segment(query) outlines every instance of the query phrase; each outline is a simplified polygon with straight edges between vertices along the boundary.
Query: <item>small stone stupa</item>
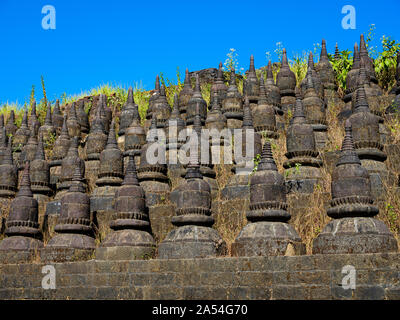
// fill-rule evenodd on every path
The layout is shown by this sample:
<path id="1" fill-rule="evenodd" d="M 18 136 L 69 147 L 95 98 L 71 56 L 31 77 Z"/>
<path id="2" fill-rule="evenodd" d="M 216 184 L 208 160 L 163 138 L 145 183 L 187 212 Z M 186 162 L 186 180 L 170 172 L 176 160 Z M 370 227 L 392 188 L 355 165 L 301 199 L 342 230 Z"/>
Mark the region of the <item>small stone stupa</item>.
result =
<path id="1" fill-rule="evenodd" d="M 230 80 L 228 89 L 226 94 L 226 98 L 222 102 L 222 111 L 225 116 L 227 120 L 227 127 L 230 129 L 237 129 L 241 128 L 243 119 L 243 105 L 242 96 L 239 91 L 237 87 L 236 80 L 236 75 L 233 67 L 230 73 Z"/>
<path id="2" fill-rule="evenodd" d="M 285 182 L 283 176 L 279 174 L 275 163 L 272 156 L 271 146 L 269 142 L 265 142 L 262 152 L 261 159 L 258 165 L 257 170 L 251 177 L 250 182 L 250 202 L 249 211 L 245 214 L 249 222 L 242 230 L 237 237 L 232 245 L 232 256 L 257 256 L 280 255 L 298 255 L 305 254 L 305 247 L 296 231 L 291 225 L 287 223 L 291 216 L 287 210 Z"/>
<path id="3" fill-rule="evenodd" d="M 153 256 L 155 249 L 155 242 L 151 234 L 148 232 L 150 225 L 148 210 L 145 203 L 145 193 L 142 187 L 140 187 L 137 176 L 134 158 L 131 154 L 129 158 L 124 180 L 122 184 L 115 193 L 114 204 L 114 212 L 110 223 L 110 227 L 113 231 L 109 234 L 96 251 L 96 259 L 101 260 L 122 260 L 145 259 Z"/>
<path id="4" fill-rule="evenodd" d="M 180 259 L 201 258 L 214 257 L 226 254 L 226 245 L 216 230 L 211 228 L 215 220 L 211 216 L 211 200 L 210 187 L 208 183 L 202 179 L 203 177 L 200 171 L 200 166 L 198 158 L 198 149 L 195 145 L 190 155 L 190 159 L 185 178 L 185 182 L 177 188 L 177 198 L 176 215 L 172 218 L 172 222 L 177 228 L 171 231 L 160 244 L 158 250 L 158 258 L 163 259 Z"/>
<path id="5" fill-rule="evenodd" d="M 340 157 L 333 172 L 331 185 L 332 193 L 332 199 L 330 203 L 330 207 L 327 211 L 328 216 L 334 219 L 330 222 L 326 226 L 313 242 L 313 254 L 347 254 L 352 253 L 356 254 L 365 253 L 397 252 L 397 242 L 385 224 L 381 221 L 373 218 L 379 211 L 375 205 L 371 192 L 371 181 L 367 170 L 363 167 L 354 147 L 352 136 L 352 127 L 350 119 L 347 119 L 345 126 L 346 133 L 344 138 Z"/>
<path id="6" fill-rule="evenodd" d="M 193 94 L 193 89 L 192 87 L 188 69 L 186 68 L 185 74 L 184 85 L 178 96 L 178 104 L 180 113 L 183 120 L 186 120 L 187 107 L 190 100 Z"/>
<path id="7" fill-rule="evenodd" d="M 0 256 L 13 253 L 14 252 L 22 252 L 27 255 L 22 258 L 26 261 L 33 257 L 34 252 L 43 247 L 42 236 L 39 226 L 38 219 L 38 202 L 34 198 L 31 188 L 29 168 L 29 162 L 26 163 L 19 190 L 15 198 L 11 203 L 7 220 L 5 234 L 8 236 L 0 242 Z M 18 262 L 16 261 L 8 261 L 8 263 L 13 262 Z"/>

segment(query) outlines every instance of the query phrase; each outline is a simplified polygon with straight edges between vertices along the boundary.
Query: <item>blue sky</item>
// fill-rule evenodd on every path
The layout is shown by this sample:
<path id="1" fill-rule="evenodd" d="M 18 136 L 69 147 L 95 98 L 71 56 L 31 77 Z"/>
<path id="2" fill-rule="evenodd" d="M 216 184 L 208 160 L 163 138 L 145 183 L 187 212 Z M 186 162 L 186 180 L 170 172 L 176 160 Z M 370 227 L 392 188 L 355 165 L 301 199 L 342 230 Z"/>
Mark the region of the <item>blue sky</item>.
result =
<path id="1" fill-rule="evenodd" d="M 140 82 L 145 89 L 153 88 L 156 74 L 161 72 L 171 80 L 176 80 L 176 68 L 179 67 L 182 75 L 187 66 L 191 71 L 211 67 L 217 67 L 220 61 L 224 62 L 230 48 L 235 48 L 238 54 L 239 66 L 248 69 L 249 55 L 254 53 L 256 68 L 266 64 L 266 52 L 271 51 L 273 61 L 277 59 L 274 53 L 277 42 L 282 42 L 290 57 L 305 50 L 312 50 L 315 43 L 320 43 L 322 38 L 326 39 L 329 52 L 333 52 L 336 41 L 341 49 L 352 49 L 360 34 L 367 31 L 371 23 L 376 25 L 375 45 L 379 45 L 379 38 L 384 34 L 400 41 L 400 25 L 396 17 L 400 11 L 400 0 L 375 1 L 344 0 L 330 1 L 312 1 L 204 0 L 200 1 L 180 0 L 161 1 L 83 0 L 48 0 L 44 1 L 28 0 L 0 0 L 0 32 L 2 43 L 0 54 L 0 103 L 17 101 L 22 104 L 28 99 L 32 85 L 36 87 L 36 100 L 41 99 L 40 75 L 44 76 L 48 99 L 54 99 L 64 94 L 77 94 L 105 83 L 113 83 L 127 87 Z M 356 30 L 344 30 L 340 24 L 344 16 L 341 12 L 343 5 L 353 5 L 356 10 Z M 41 23 L 44 16 L 41 12 L 44 5 L 53 5 L 56 10 L 56 30 L 44 30 Z"/>

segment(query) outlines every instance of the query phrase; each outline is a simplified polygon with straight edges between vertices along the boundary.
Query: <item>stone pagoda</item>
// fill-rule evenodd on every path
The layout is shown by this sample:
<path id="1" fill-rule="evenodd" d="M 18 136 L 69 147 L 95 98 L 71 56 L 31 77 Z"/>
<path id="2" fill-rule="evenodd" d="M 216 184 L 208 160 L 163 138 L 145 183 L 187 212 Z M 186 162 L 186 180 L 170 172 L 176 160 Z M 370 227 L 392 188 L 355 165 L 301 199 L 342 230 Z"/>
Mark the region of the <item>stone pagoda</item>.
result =
<path id="1" fill-rule="evenodd" d="M 257 104 L 260 93 L 259 90 L 260 90 L 260 86 L 259 81 L 256 74 L 254 63 L 254 57 L 252 54 L 250 57 L 250 64 L 249 69 L 247 73 L 247 78 L 244 80 L 243 85 L 243 96 L 247 96 L 249 100 L 250 106 L 251 108 Z"/>
<path id="2" fill-rule="evenodd" d="M 131 124 L 134 117 L 139 119 L 138 106 L 134 101 L 134 97 L 133 88 L 129 87 L 128 91 L 128 95 L 126 103 L 123 106 L 120 115 L 120 119 L 118 136 L 121 141 L 117 141 L 120 142 L 118 143 L 124 145 L 125 139 L 125 134 L 126 130 L 130 125 Z"/>
<path id="3" fill-rule="evenodd" d="M 17 168 L 14 164 L 12 153 L 12 138 L 10 137 L 8 142 L 7 147 L 4 152 L 0 162 L 0 198 L 10 198 L 14 197 L 17 191 L 18 181 L 18 172 Z"/>
<path id="4" fill-rule="evenodd" d="M 386 160 L 387 156 L 383 149 L 383 145 L 381 142 L 379 130 L 379 118 L 375 115 L 371 113 L 369 107 L 364 88 L 365 87 L 361 86 L 356 92 L 355 100 L 355 108 L 352 115 L 349 118 L 351 124 L 355 149 L 362 164 L 369 172 L 371 183 L 371 191 L 374 199 L 379 200 L 384 194 L 384 189 L 383 185 L 384 181 L 389 182 L 390 175 L 384 162 Z"/>
<path id="5" fill-rule="evenodd" d="M 54 144 L 52 150 L 50 157 L 50 164 L 49 162 L 50 170 L 50 185 L 53 190 L 55 190 L 61 173 L 61 164 L 62 160 L 67 154 L 70 144 L 70 138 L 68 132 L 66 120 L 66 116 L 64 116 L 63 124 L 61 132 Z"/>
<path id="6" fill-rule="evenodd" d="M 12 135 L 14 136 L 15 135 L 18 128 L 15 124 L 15 115 L 14 110 L 10 110 L 9 117 L 5 126 L 6 130 L 6 132 L 7 136 Z"/>
<path id="7" fill-rule="evenodd" d="M 272 156 L 271 146 L 269 142 L 265 142 L 262 152 L 261 159 L 258 165 L 257 170 L 250 178 L 250 202 L 249 211 L 245 214 L 249 222 L 241 231 L 232 245 L 232 256 L 239 256 L 297 255 L 305 254 L 305 247 L 296 231 L 291 225 L 287 223 L 291 217 L 287 210 L 285 182 L 283 176 L 279 174 L 275 163 Z"/>
<path id="8" fill-rule="evenodd" d="M 54 128 L 56 129 L 57 133 L 61 132 L 61 131 L 63 124 L 63 116 L 60 110 L 60 108 L 59 99 L 57 99 L 54 106 L 52 116 L 52 123 Z"/>
<path id="9" fill-rule="evenodd" d="M 186 120 L 186 116 L 187 108 L 189 101 L 191 98 L 193 94 L 193 89 L 192 87 L 188 69 L 186 68 L 185 74 L 184 85 L 178 96 L 178 104 L 180 113 L 183 120 Z"/>
<path id="10" fill-rule="evenodd" d="M 78 121 L 76 111 L 76 104 L 77 103 L 73 102 L 69 110 L 67 120 L 67 126 L 69 135 L 72 139 L 72 137 L 76 137 L 80 138 L 81 130 L 81 128 Z"/>
<path id="11" fill-rule="evenodd" d="M 88 181 L 89 185 L 93 185 L 97 178 L 99 172 L 100 164 L 100 155 L 106 146 L 107 140 L 107 135 L 104 126 L 104 122 L 101 116 L 101 108 L 97 107 L 95 117 L 90 128 L 90 132 L 86 138 L 85 149 L 85 168 L 86 178 Z"/>
<path id="12" fill-rule="evenodd" d="M 142 147 L 146 142 L 146 132 L 141 124 L 140 117 L 139 113 L 135 111 L 131 122 L 125 130 L 124 152 L 123 153 L 125 167 L 128 163 L 130 155 L 134 156 L 135 163 L 138 167 L 140 160 L 140 152 Z"/>
<path id="13" fill-rule="evenodd" d="M 157 75 L 156 78 L 155 84 L 155 88 L 152 93 L 149 99 L 149 103 L 148 108 L 146 112 L 146 118 L 144 126 L 146 132 L 147 132 L 151 124 L 152 115 L 153 111 L 153 107 L 155 103 L 158 99 L 160 95 L 160 84 L 159 75 Z"/>
<path id="14" fill-rule="evenodd" d="M 212 101 L 211 108 L 207 113 L 207 117 L 205 123 L 205 128 L 209 130 L 210 134 L 210 139 L 211 151 L 212 159 L 220 159 L 220 162 L 223 162 L 224 153 L 223 146 L 229 146 L 231 143 L 230 135 L 225 137 L 223 130 L 227 128 L 227 120 L 221 109 L 220 99 L 216 88 L 214 88 Z M 231 153 L 229 156 L 231 157 Z"/>
<path id="15" fill-rule="evenodd" d="M 40 132 L 39 137 L 38 144 L 34 158 L 30 165 L 30 176 L 31 188 L 35 198 L 40 203 L 44 202 L 49 201 L 52 191 L 50 187 L 50 168 L 48 163 L 45 158 L 44 147 L 43 136 Z"/>
<path id="16" fill-rule="evenodd" d="M 116 191 L 114 201 L 114 212 L 109 226 L 113 230 L 100 245 L 96 250 L 96 259 L 101 260 L 122 260 L 145 259 L 153 257 L 156 245 L 153 236 L 149 233 L 150 225 L 148 210 L 145 201 L 145 193 L 142 187 L 140 187 L 137 176 L 135 162 L 132 154 L 129 159 L 123 183 Z"/>
<path id="17" fill-rule="evenodd" d="M 19 161 L 20 155 L 21 153 L 28 140 L 30 135 L 30 131 L 28 127 L 28 112 L 29 111 L 25 110 L 23 116 L 20 128 L 18 129 L 13 137 L 13 143 L 12 148 L 13 146 L 15 160 Z"/>
<path id="18" fill-rule="evenodd" d="M 180 259 L 203 258 L 220 256 L 226 254 L 226 245 L 216 230 L 211 227 L 215 220 L 211 217 L 211 197 L 209 184 L 204 180 L 200 170 L 200 166 L 198 158 L 197 146 L 195 145 L 192 150 L 189 163 L 185 177 L 185 182 L 179 186 L 177 192 L 176 215 L 172 218 L 172 222 L 177 228 L 168 233 L 164 240 L 160 244 L 158 248 L 158 258 L 163 259 Z M 199 118 L 198 114 L 195 118 Z"/>
<path id="19" fill-rule="evenodd" d="M 273 74 L 271 61 L 269 60 L 267 68 L 267 76 L 266 80 L 264 84 L 266 92 L 266 95 L 268 103 L 274 107 L 276 115 L 277 127 L 280 129 L 284 129 L 285 123 L 283 115 L 284 115 L 283 110 L 282 112 L 281 97 L 280 91 L 278 87 L 275 83 Z"/>
<path id="20" fill-rule="evenodd" d="M 179 160 L 178 154 L 179 150 L 186 141 L 186 134 L 181 130 L 186 130 L 184 121 L 181 117 L 179 110 L 179 105 L 178 96 L 175 92 L 174 99 L 174 103 L 170 118 L 168 120 L 165 124 L 166 142 L 166 159 L 168 166 L 168 170 L 169 176 L 177 178 L 181 176 L 182 174 L 183 167 Z"/>
<path id="21" fill-rule="evenodd" d="M 234 68 L 231 69 L 230 76 L 230 80 L 228 89 L 226 94 L 226 98 L 222 102 L 222 111 L 225 116 L 227 120 L 227 127 L 230 129 L 237 129 L 241 128 L 243 119 L 243 105 L 242 96 L 240 93 L 236 84 L 236 77 Z"/>
<path id="22" fill-rule="evenodd" d="M 243 203 L 243 200 L 247 200 L 250 198 L 249 177 L 254 167 L 254 160 L 261 152 L 262 147 L 260 134 L 254 130 L 249 101 L 246 95 L 244 109 L 244 116 L 242 128 L 241 146 L 239 150 L 235 150 L 235 153 L 239 152 L 240 154 L 239 158 L 234 160 L 234 166 L 231 170 L 235 173 L 229 179 L 225 187 L 221 191 L 221 198 L 225 200 L 238 200 Z M 247 146 L 246 138 L 252 134 L 253 146 Z M 247 149 L 251 149 L 253 149 L 253 153 L 247 156 Z M 258 103 L 262 100 L 259 98 Z"/>
<path id="23" fill-rule="evenodd" d="M 282 109 L 286 115 L 289 109 L 293 112 L 296 100 L 295 97 L 296 77 L 293 71 L 291 71 L 288 62 L 286 50 L 284 47 L 283 52 L 281 66 L 276 78 L 276 84 L 280 90 L 281 98 Z"/>
<path id="24" fill-rule="evenodd" d="M 36 102 L 35 99 L 32 103 L 31 110 L 31 115 L 28 122 L 28 126 L 29 130 L 33 131 L 36 136 L 37 136 L 40 125 L 39 119 L 38 119 L 36 111 Z"/>
<path id="25" fill-rule="evenodd" d="M 157 123 L 156 114 L 154 113 L 147 137 L 147 143 L 141 148 L 140 163 L 138 171 L 138 176 L 140 185 L 144 190 L 146 194 L 146 205 L 149 207 L 158 205 L 163 203 L 169 196 L 170 189 L 169 184 L 169 180 L 167 174 L 167 166 L 165 156 L 165 140 L 164 143 L 158 140 L 158 131 L 163 129 L 157 129 Z M 150 147 L 155 151 L 150 155 L 156 157 L 156 159 L 151 158 L 147 155 L 147 151 Z M 157 163 L 151 163 L 154 159 Z"/>
<path id="26" fill-rule="evenodd" d="M 317 149 L 320 150 L 324 148 L 328 138 L 327 135 L 326 107 L 325 103 L 318 95 L 315 89 L 312 75 L 311 70 L 308 70 L 306 78 L 307 82 L 307 86 L 306 90 L 304 94 L 303 103 L 304 111 L 307 121 L 313 128 L 315 137 L 315 141 Z"/>
<path id="27" fill-rule="evenodd" d="M 346 121 L 345 128 L 346 133 L 344 138 L 340 157 L 333 172 L 331 185 L 332 193 L 332 199 L 327 213 L 329 217 L 334 218 L 326 226 L 313 242 L 313 246 L 312 250 L 313 254 L 350 254 L 389 252 L 397 252 L 397 242 L 385 224 L 381 221 L 373 218 L 379 211 L 375 205 L 371 191 L 371 181 L 367 170 L 362 165 L 353 144 L 351 118 Z"/>
<path id="28" fill-rule="evenodd" d="M 51 106 L 50 101 L 47 106 L 46 115 L 44 125 L 39 128 L 38 133 L 40 135 L 42 135 L 46 145 L 53 139 L 55 139 L 56 135 L 56 130 L 53 125 L 52 121 Z"/>
<path id="29" fill-rule="evenodd" d="M 76 104 L 76 115 L 78 123 L 80 127 L 80 132 L 84 134 L 88 134 L 89 132 L 89 122 L 88 115 L 85 111 L 85 103 L 83 99 L 80 99 Z"/>
<path id="30" fill-rule="evenodd" d="M 20 259 L 26 262 L 34 258 L 35 251 L 43 247 L 42 236 L 39 226 L 38 219 L 38 203 L 34 197 L 31 188 L 29 168 L 29 162 L 26 163 L 19 190 L 15 198 L 11 203 L 7 220 L 5 234 L 8 236 L 0 242 L 0 257 L 5 259 L 8 254 L 13 261 L 5 261 L 8 263 L 17 263 L 23 261 L 16 261 Z M 13 258 L 13 255 L 18 252 L 20 253 L 20 258 L 16 254 Z"/>
<path id="31" fill-rule="evenodd" d="M 214 101 L 214 91 L 218 92 L 217 93 L 217 97 L 220 104 L 222 103 L 222 102 L 226 97 L 228 87 L 226 86 L 225 81 L 225 80 L 222 68 L 222 62 L 220 62 L 217 74 L 217 76 L 211 87 L 210 92 L 210 101 L 209 105 L 213 107 Z"/>
<path id="32" fill-rule="evenodd" d="M 272 99 L 268 99 L 266 89 L 264 83 L 264 78 L 262 74 L 261 75 L 259 83 L 259 96 L 257 104 L 252 108 L 252 115 L 254 126 L 255 131 L 259 133 L 264 143 L 266 139 L 278 139 L 279 135 L 277 131 L 276 118 L 276 110 L 274 106 L 271 102 Z M 272 91 L 267 92 L 272 94 Z"/>
<path id="33" fill-rule="evenodd" d="M 207 104 L 205 100 L 203 99 L 200 87 L 200 83 L 198 74 L 196 74 L 196 81 L 195 86 L 192 97 L 190 99 L 188 103 L 187 109 L 186 120 L 186 125 L 190 128 L 193 126 L 194 120 L 196 113 L 196 107 L 198 103 L 200 110 L 201 122 L 203 126 L 205 123 L 206 118 L 207 114 Z"/>
<path id="34" fill-rule="evenodd" d="M 310 51 L 308 61 L 307 74 L 310 73 L 312 78 L 315 90 L 320 98 L 323 100 L 324 98 L 324 86 L 318 74 L 315 69 L 313 57 L 313 55 Z M 302 81 L 300 85 L 302 96 L 304 96 L 308 86 L 307 81 L 307 77 L 305 77 Z"/>
<path id="35" fill-rule="evenodd" d="M 330 106 L 340 103 L 340 100 L 338 96 L 337 91 L 336 76 L 328 56 L 326 46 L 326 42 L 323 38 L 321 48 L 320 59 L 318 63 L 315 68 L 320 78 L 324 88 L 324 95 L 325 99 L 324 100 L 326 104 Z"/>
<path id="36" fill-rule="evenodd" d="M 354 44 L 353 58 L 352 69 L 347 73 L 346 80 L 346 88 L 345 95 L 343 99 L 345 105 L 342 110 L 338 115 L 338 119 L 342 121 L 347 119 L 352 113 L 352 98 L 353 92 L 355 92 L 358 86 L 359 73 L 360 65 L 360 57 L 357 43 Z"/>
<path id="37" fill-rule="evenodd" d="M 113 208 L 113 202 L 116 191 L 121 184 L 124 176 L 123 167 L 123 158 L 122 153 L 118 147 L 116 139 L 116 135 L 114 127 L 114 121 L 112 121 L 108 137 L 108 140 L 105 148 L 100 155 L 98 179 L 96 181 L 96 187 L 92 192 L 90 198 L 90 206 L 91 212 L 96 212 L 96 215 L 99 225 L 103 225 L 107 226 L 110 220 Z"/>
<path id="38" fill-rule="evenodd" d="M 86 176 L 85 175 L 85 162 L 79 157 L 78 150 L 78 137 L 72 137 L 68 151 L 66 155 L 62 160 L 61 165 L 61 172 L 59 180 L 57 184 L 57 192 L 54 200 L 60 200 L 64 194 L 68 191 L 71 185 L 76 169 L 77 168 L 79 169 L 82 177 Z"/>
<path id="39" fill-rule="evenodd" d="M 95 249 L 95 240 L 93 236 L 92 222 L 90 216 L 90 203 L 83 180 L 82 170 L 79 166 L 75 166 L 73 177 L 68 190 L 61 199 L 61 205 L 60 214 L 55 229 L 56 235 L 50 239 L 46 246 L 41 253 L 41 261 L 64 261 L 83 260 L 90 259 Z M 76 136 L 73 141 L 76 141 Z"/>
<path id="40" fill-rule="evenodd" d="M 287 159 L 283 164 L 285 171 L 285 180 L 287 191 L 287 198 L 292 218 L 301 217 L 311 205 L 313 191 L 316 185 L 322 182 L 322 177 L 321 168 L 323 164 L 316 147 L 315 138 L 312 126 L 307 121 L 303 111 L 302 101 L 299 97 L 296 102 L 296 106 L 292 120 L 287 129 L 286 136 Z"/>

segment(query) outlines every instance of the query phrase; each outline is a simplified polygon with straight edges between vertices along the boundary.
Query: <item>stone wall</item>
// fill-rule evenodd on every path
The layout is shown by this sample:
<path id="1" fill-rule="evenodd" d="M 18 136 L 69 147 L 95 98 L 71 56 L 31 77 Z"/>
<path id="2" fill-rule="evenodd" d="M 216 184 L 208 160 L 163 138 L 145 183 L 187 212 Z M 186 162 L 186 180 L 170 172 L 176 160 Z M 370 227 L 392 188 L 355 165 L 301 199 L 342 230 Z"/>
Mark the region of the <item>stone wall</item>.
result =
<path id="1" fill-rule="evenodd" d="M 275 257 L 227 258 L 168 260 L 155 259 L 140 261 L 106 261 L 92 260 L 84 262 L 53 263 L 56 273 L 56 289 L 42 289 L 42 279 L 47 274 L 42 274 L 43 263 L 19 264 L 0 264 L 0 299 L 162 299 L 209 299 L 213 300 L 234 299 L 390 299 L 400 299 L 400 253 L 387 254 L 329 255 L 281 256 Z M 356 271 L 356 289 L 346 289 L 342 288 L 342 279 L 347 275 L 342 273 L 342 268 L 347 265 L 353 266 Z"/>

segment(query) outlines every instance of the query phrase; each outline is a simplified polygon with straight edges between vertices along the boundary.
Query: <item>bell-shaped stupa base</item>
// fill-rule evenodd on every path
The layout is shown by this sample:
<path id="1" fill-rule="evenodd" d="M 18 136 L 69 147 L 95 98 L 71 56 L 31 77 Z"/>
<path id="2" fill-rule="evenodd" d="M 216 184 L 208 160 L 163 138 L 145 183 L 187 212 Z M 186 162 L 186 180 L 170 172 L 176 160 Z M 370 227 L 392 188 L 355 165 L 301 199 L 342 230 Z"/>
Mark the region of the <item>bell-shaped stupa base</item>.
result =
<path id="1" fill-rule="evenodd" d="M 96 249 L 96 259 L 101 260 L 133 260 L 148 259 L 154 256 L 156 244 L 152 235 L 148 232 L 140 230 L 126 229 L 124 230 L 120 230 L 110 233 L 103 242 L 100 247 Z"/>
<path id="2" fill-rule="evenodd" d="M 171 231 L 159 246 L 158 251 L 158 258 L 163 259 L 180 259 L 201 258 L 205 258 L 221 256 L 226 254 L 226 245 L 216 230 L 209 227 L 192 225 L 185 225 Z"/>
<path id="3" fill-rule="evenodd" d="M 351 254 L 372 253 L 397 252 L 397 243 L 394 237 L 387 227 L 382 221 L 368 217 L 353 217 L 338 219 L 329 222 L 323 230 L 313 242 L 312 254 Z"/>
<path id="4" fill-rule="evenodd" d="M 276 222 L 262 221 L 247 224 L 239 234 L 232 246 L 232 256 L 259 256 L 298 255 L 306 254 L 305 246 L 301 241 L 301 239 L 293 227 L 287 223 L 281 222 Z"/>

